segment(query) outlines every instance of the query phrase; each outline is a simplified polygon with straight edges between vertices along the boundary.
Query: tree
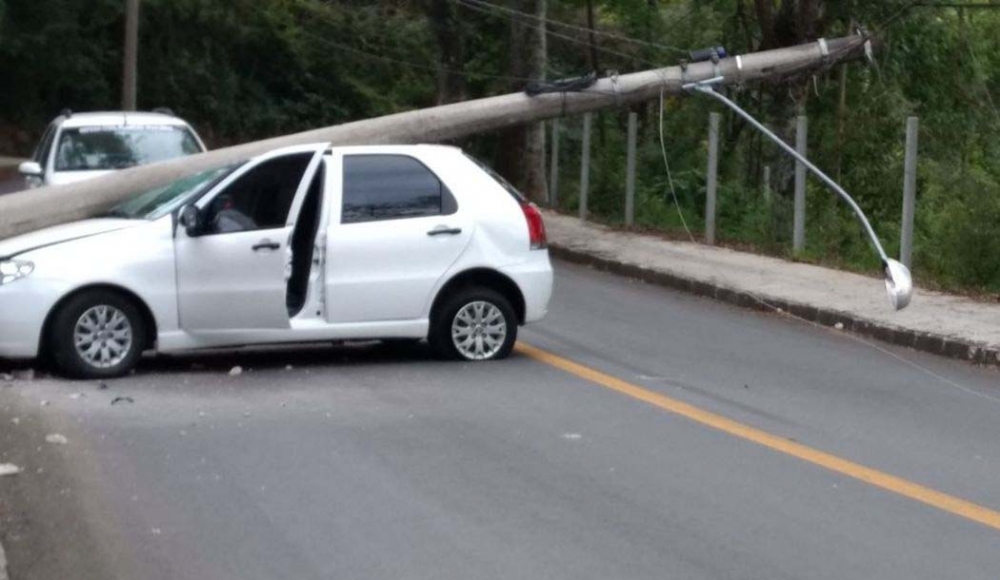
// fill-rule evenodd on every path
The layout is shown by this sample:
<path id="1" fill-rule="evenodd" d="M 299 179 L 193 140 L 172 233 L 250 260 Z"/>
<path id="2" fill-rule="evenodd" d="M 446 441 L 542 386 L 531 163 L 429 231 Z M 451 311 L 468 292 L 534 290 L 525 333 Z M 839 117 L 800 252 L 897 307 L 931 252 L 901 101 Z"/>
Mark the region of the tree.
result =
<path id="1" fill-rule="evenodd" d="M 453 0 L 429 0 L 427 11 L 439 49 L 439 65 L 437 89 L 437 105 L 460 101 L 467 98 L 465 79 L 463 72 L 464 64 L 464 45 L 463 41 L 464 31 L 459 12 L 460 8 Z"/>
<path id="2" fill-rule="evenodd" d="M 531 125 L 513 128 L 504 132 L 497 165 L 502 173 L 535 202 L 543 202 L 547 196 L 547 186 L 545 176 L 545 123 L 537 123 Z M 510 75 L 517 78 L 542 80 L 546 77 L 547 49 L 545 20 L 547 16 L 547 0 L 514 0 L 513 8 L 534 17 L 512 15 L 510 22 Z M 513 86 L 514 91 L 523 89 L 525 82 L 521 81 Z"/>

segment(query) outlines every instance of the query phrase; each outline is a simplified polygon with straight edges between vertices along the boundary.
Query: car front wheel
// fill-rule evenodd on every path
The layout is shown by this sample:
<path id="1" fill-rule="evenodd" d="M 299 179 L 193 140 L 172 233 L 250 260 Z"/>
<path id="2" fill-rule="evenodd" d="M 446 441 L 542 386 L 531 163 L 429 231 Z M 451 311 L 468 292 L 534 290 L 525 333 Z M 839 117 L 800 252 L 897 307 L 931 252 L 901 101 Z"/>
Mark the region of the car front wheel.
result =
<path id="1" fill-rule="evenodd" d="M 117 293 L 105 290 L 89 290 L 70 298 L 55 314 L 50 328 L 49 341 L 53 361 L 58 370 L 69 377 L 85 379 L 113 378 L 124 375 L 135 367 L 145 346 L 146 324 L 141 312 L 131 300 Z"/>
<path id="2" fill-rule="evenodd" d="M 510 354 L 517 337 L 518 322 L 510 302 L 501 294 L 488 288 L 472 287 L 460 290 L 447 300 L 432 322 L 430 341 L 437 352 L 446 358 L 474 361 L 496 360 L 505 358 Z"/>

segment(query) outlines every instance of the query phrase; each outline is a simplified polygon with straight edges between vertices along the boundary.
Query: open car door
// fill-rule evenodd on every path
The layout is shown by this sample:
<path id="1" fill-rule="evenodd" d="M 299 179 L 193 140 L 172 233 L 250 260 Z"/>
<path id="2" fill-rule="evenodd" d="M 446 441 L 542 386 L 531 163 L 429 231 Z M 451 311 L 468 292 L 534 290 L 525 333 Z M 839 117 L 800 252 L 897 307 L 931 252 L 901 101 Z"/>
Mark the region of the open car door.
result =
<path id="1" fill-rule="evenodd" d="M 180 327 L 189 332 L 231 331 L 290 328 L 286 295 L 292 263 L 291 240 L 299 211 L 328 144 L 283 149 L 255 159 L 241 167 L 196 203 L 199 210 L 199 227 L 191 233 L 184 227 L 177 227 L 174 246 L 176 261 Z"/>

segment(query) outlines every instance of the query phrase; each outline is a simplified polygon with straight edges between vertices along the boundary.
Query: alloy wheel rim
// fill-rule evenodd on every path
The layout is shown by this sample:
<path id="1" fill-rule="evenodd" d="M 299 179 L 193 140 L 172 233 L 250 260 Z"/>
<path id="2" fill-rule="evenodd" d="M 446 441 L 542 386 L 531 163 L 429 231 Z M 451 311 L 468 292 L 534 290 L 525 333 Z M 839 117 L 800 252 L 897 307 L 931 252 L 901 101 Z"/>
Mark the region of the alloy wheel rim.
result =
<path id="1" fill-rule="evenodd" d="M 502 311 L 494 304 L 484 301 L 474 301 L 460 308 L 453 319 L 451 333 L 454 346 L 463 357 L 470 360 L 484 360 L 495 356 L 503 346 L 507 335 L 507 326 Z"/>
<path id="2" fill-rule="evenodd" d="M 79 356 L 88 364 L 96 368 L 109 368 L 120 364 L 126 357 L 130 351 L 133 339 L 132 326 L 127 316 L 118 308 L 108 305 L 98 305 L 86 310 L 80 317 L 74 327 L 74 345 Z"/>

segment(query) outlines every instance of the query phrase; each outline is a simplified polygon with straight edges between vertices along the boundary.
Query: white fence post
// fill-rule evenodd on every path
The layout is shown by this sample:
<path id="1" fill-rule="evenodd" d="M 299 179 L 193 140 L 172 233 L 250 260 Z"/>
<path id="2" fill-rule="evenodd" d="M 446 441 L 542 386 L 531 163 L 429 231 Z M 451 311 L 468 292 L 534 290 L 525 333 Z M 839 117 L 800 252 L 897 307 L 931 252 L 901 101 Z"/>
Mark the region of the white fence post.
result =
<path id="1" fill-rule="evenodd" d="M 794 207 L 793 232 L 793 252 L 797 254 L 804 250 L 805 242 L 806 196 L 806 167 L 800 161 L 796 161 L 795 172 Z M 807 117 L 803 115 L 798 115 L 796 125 L 796 149 L 799 154 L 805 157 L 807 153 Z"/>
<path id="2" fill-rule="evenodd" d="M 912 265 L 912 253 L 915 205 L 919 119 L 915 115 L 907 118 L 906 131 L 904 173 L 904 188 L 902 221 L 900 247 L 900 261 L 910 269 Z"/>
<path id="3" fill-rule="evenodd" d="M 711 245 L 715 244 L 717 180 L 719 128 L 721 116 L 718 112 L 711 112 L 709 118 L 709 131 L 708 164 L 706 186 L 705 229 L 705 243 Z"/>
<path id="4" fill-rule="evenodd" d="M 770 165 L 765 165 L 763 168 L 763 174 L 762 178 L 763 184 L 763 196 L 766 203 L 770 203 L 772 194 L 770 185 L 771 181 L 771 169 Z"/>
<path id="5" fill-rule="evenodd" d="M 635 211 L 636 148 L 638 117 L 636 112 L 630 112 L 628 116 L 628 132 L 626 180 L 625 222 L 628 227 L 634 225 Z"/>

